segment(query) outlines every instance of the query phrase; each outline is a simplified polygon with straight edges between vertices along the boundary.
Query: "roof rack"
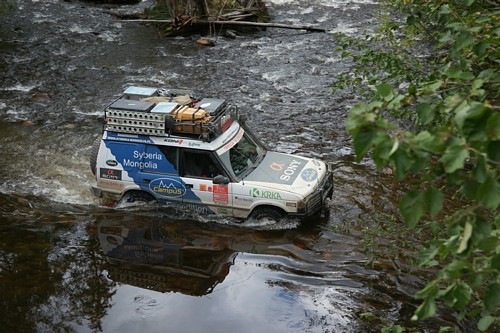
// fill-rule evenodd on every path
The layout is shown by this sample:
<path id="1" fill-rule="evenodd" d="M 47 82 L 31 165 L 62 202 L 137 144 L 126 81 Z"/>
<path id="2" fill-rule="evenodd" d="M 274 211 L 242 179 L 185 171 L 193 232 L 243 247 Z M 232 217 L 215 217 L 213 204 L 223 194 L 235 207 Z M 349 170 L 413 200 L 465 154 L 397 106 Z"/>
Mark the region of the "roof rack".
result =
<path id="1" fill-rule="evenodd" d="M 126 89 L 123 94 L 105 109 L 105 117 L 106 121 L 105 130 L 121 133 L 136 134 L 155 136 L 167 136 L 176 135 L 197 136 L 201 139 L 209 141 L 223 133 L 239 115 L 236 106 L 227 103 L 223 99 L 206 98 L 199 100 L 194 99 L 189 92 L 184 90 L 162 89 L 132 86 Z"/>

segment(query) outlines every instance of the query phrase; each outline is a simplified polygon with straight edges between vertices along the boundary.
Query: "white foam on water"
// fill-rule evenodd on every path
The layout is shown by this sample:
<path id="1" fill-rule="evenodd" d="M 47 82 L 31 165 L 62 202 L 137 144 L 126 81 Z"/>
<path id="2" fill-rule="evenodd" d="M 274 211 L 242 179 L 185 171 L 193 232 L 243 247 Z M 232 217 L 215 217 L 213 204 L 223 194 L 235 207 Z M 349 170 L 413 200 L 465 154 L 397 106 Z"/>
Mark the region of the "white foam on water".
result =
<path id="1" fill-rule="evenodd" d="M 99 34 L 97 37 L 102 40 L 109 42 L 112 42 L 118 40 L 120 36 L 119 34 L 108 31 L 106 31 L 104 32 Z"/>
<path id="2" fill-rule="evenodd" d="M 39 86 L 37 85 L 28 85 L 16 84 L 16 85 L 9 87 L 5 87 L 1 88 L 1 90 L 8 91 L 16 91 L 29 92 Z"/>
<path id="3" fill-rule="evenodd" d="M 68 30 L 73 33 L 82 34 L 87 34 L 93 32 L 93 30 L 89 28 L 84 28 L 75 24 L 70 27 L 69 28 Z"/>

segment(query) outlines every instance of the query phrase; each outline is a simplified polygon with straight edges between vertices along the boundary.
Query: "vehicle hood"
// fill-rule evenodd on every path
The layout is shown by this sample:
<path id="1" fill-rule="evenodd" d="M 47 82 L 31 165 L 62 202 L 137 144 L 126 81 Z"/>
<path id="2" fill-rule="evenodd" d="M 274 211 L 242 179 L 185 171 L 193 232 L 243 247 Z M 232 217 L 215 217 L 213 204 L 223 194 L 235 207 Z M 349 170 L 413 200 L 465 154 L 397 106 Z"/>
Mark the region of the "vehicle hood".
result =
<path id="1" fill-rule="evenodd" d="M 267 152 L 266 156 L 256 169 L 255 169 L 248 175 L 244 179 L 245 184 L 260 186 L 275 190 L 293 192 L 305 197 L 316 189 L 321 181 L 325 176 L 327 171 L 327 167 L 325 163 L 321 161 L 294 155 L 272 152 Z"/>

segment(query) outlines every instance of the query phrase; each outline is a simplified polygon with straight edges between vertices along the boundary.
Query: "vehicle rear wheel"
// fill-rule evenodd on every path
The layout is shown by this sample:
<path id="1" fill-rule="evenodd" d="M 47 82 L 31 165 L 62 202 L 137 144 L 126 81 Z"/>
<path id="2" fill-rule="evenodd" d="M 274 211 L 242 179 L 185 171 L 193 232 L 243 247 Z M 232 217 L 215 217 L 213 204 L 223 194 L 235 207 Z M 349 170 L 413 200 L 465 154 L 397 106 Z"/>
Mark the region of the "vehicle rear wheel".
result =
<path id="1" fill-rule="evenodd" d="M 124 203 L 141 202 L 146 203 L 150 202 L 155 201 L 155 198 L 151 195 L 145 192 L 141 191 L 130 191 L 126 193 L 125 193 L 123 197 L 121 198 L 120 203 Z"/>
<path id="2" fill-rule="evenodd" d="M 266 223 L 274 223 L 278 222 L 285 217 L 285 215 L 283 211 L 277 208 L 271 207 L 257 207 L 252 213 L 250 216 L 253 220 L 254 219 L 259 222 Z"/>
<path id="3" fill-rule="evenodd" d="M 97 138 L 93 145 L 91 149 L 90 161 L 90 168 L 94 177 L 96 174 L 96 172 L 97 158 L 100 146 L 101 138 Z"/>

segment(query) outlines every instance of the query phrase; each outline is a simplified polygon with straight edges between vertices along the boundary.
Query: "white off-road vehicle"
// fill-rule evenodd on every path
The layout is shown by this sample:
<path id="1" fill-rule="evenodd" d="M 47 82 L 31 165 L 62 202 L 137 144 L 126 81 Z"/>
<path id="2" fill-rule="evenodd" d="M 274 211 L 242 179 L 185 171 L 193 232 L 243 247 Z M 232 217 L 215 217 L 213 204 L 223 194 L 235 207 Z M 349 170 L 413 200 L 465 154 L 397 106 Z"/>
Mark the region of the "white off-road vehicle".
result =
<path id="1" fill-rule="evenodd" d="M 183 91 L 132 86 L 126 89 L 122 95 L 104 110 L 104 133 L 94 148 L 90 162 L 91 168 L 96 177 L 96 184 L 91 186 L 92 193 L 101 199 L 103 204 L 112 205 L 120 201 L 157 201 L 162 204 L 176 205 L 195 213 L 204 214 L 212 213 L 243 218 L 278 220 L 287 215 L 303 217 L 320 213 L 326 201 L 332 195 L 333 185 L 331 168 L 322 161 L 299 156 L 268 151 L 247 127 L 234 106 L 221 99 L 209 98 L 198 99 Z"/>

